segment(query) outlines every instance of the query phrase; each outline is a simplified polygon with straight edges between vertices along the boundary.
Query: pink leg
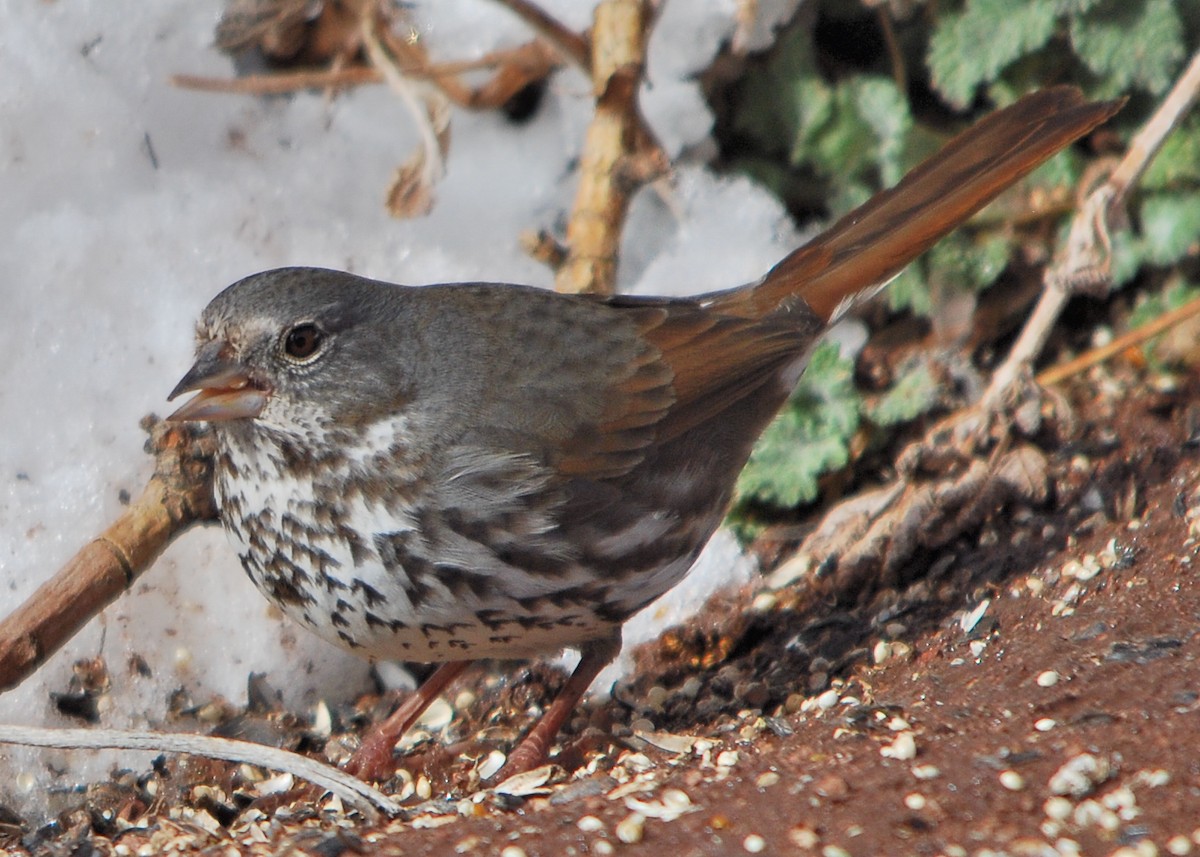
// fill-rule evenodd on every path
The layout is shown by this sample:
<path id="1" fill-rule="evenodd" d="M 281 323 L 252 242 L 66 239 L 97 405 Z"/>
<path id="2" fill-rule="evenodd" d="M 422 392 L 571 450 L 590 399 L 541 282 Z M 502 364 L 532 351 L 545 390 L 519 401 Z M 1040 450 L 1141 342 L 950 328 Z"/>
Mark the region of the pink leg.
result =
<path id="1" fill-rule="evenodd" d="M 496 782 L 533 769 L 545 763 L 552 744 L 560 729 L 575 711 L 578 703 L 598 674 L 616 657 L 620 649 L 620 637 L 618 633 L 610 638 L 589 643 L 582 650 L 582 659 L 553 702 L 533 728 L 508 758 L 507 762 L 495 778 Z"/>
<path id="2" fill-rule="evenodd" d="M 382 780 L 394 773 L 396 767 L 391 753 L 396 743 L 420 717 L 428 707 L 472 662 L 467 660 L 443 663 L 384 721 L 373 728 L 345 766 L 346 771 L 364 780 Z"/>

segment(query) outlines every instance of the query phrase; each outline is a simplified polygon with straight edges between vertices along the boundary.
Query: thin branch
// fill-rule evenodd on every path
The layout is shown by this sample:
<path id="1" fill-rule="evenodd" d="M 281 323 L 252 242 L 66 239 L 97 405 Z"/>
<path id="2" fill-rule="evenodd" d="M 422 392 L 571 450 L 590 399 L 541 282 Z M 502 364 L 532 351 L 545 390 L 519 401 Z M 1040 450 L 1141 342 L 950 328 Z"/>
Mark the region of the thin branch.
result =
<path id="1" fill-rule="evenodd" d="M 1166 138 L 1182 119 L 1194 102 L 1200 90 L 1200 52 L 1197 52 L 1184 72 L 1152 118 L 1131 141 L 1126 157 L 1113 173 L 1109 182 L 1116 190 L 1114 204 L 1121 204 L 1128 191 L 1140 178 L 1145 169 L 1158 152 Z"/>
<path id="2" fill-rule="evenodd" d="M 566 240 L 567 257 L 556 272 L 555 288 L 564 293 L 594 292 L 609 295 L 615 291 L 617 259 L 620 237 L 632 195 L 640 185 L 667 171 L 667 159 L 640 115 L 637 97 L 645 65 L 645 50 L 654 16 L 652 6 L 644 0 L 604 0 L 596 8 L 592 30 L 591 75 L 597 106 L 585 138 L 580 161 L 580 183 L 568 224 Z"/>
<path id="3" fill-rule="evenodd" d="M 497 0 L 523 20 L 543 38 L 554 46 L 565 57 L 587 73 L 591 66 L 592 48 L 587 39 L 568 28 L 529 0 Z"/>
<path id="4" fill-rule="evenodd" d="M 380 812 L 390 816 L 396 816 L 402 809 L 387 796 L 362 781 L 331 766 L 289 751 L 250 742 L 207 736 L 135 730 L 48 728 L 0 725 L 0 743 L 67 749 L 119 749 L 190 754 L 257 766 L 290 773 L 333 793 L 372 820 L 378 820 Z"/>
<path id="5" fill-rule="evenodd" d="M 1071 296 L 1080 289 L 1107 283 L 1111 252 L 1108 222 L 1113 212 L 1122 205 L 1128 192 L 1160 149 L 1167 134 L 1179 123 L 1200 89 L 1200 56 L 1199 52 L 1162 104 L 1129 145 L 1125 155 L 1106 181 L 1094 190 L 1080 206 L 1073 221 L 1067 242 L 1054 265 L 1045 272 L 1042 296 L 1005 361 L 996 371 L 983 398 L 982 409 L 994 409 L 1008 390 L 1041 353 L 1050 332 Z"/>
<path id="6" fill-rule="evenodd" d="M 0 691 L 18 686 L 88 621 L 132 585 L 141 574 L 148 569 L 173 538 L 197 522 L 216 519 L 217 511 L 212 492 L 212 433 L 176 424 L 165 424 L 150 416 L 142 424 L 151 433 L 146 447 L 156 458 L 155 472 L 143 492 L 114 524 L 80 550 L 56 575 L 36 590 L 21 606 L 0 623 Z"/>
<path id="7" fill-rule="evenodd" d="M 1037 382 L 1044 386 L 1053 385 L 1141 344 L 1190 318 L 1200 315 L 1200 298 L 1196 298 L 1116 338 L 1108 344 L 1091 350 L 1073 359 L 1045 370 L 1036 377 Z"/>

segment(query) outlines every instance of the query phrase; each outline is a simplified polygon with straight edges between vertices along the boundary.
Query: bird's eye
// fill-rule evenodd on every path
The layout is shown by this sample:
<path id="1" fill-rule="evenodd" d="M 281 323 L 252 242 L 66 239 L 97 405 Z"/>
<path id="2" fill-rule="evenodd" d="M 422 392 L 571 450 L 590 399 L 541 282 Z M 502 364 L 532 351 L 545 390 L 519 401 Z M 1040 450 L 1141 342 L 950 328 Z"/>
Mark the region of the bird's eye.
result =
<path id="1" fill-rule="evenodd" d="M 283 350 L 288 357 L 296 361 L 304 361 L 313 357 L 321 348 L 324 342 L 325 334 L 315 323 L 307 322 L 294 326 L 286 333 L 283 343 Z"/>

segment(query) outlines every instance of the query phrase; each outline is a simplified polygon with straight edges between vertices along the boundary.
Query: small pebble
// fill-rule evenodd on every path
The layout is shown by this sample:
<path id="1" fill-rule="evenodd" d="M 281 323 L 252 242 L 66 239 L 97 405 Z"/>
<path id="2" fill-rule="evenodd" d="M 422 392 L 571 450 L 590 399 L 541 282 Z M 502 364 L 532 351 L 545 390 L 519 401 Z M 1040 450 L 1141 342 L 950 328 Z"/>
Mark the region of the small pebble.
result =
<path id="1" fill-rule="evenodd" d="M 591 815 L 587 815 L 580 818 L 576 823 L 579 830 L 586 833 L 593 832 L 597 832 L 604 829 L 604 824 L 598 817 Z"/>
<path id="2" fill-rule="evenodd" d="M 874 664 L 879 665 L 887 661 L 892 656 L 892 646 L 886 641 L 881 640 L 877 642 L 873 648 L 872 656 Z"/>
<path id="3" fill-rule="evenodd" d="M 1048 670 L 1039 674 L 1036 679 L 1037 685 L 1044 688 L 1052 687 L 1058 683 L 1060 676 L 1055 670 Z"/>
<path id="4" fill-rule="evenodd" d="M 970 642 L 969 647 L 973 657 L 977 659 L 981 657 L 986 649 L 986 642 L 977 640 Z"/>
<path id="5" fill-rule="evenodd" d="M 817 703 L 818 707 L 824 710 L 830 709 L 837 705 L 839 698 L 837 691 L 833 689 L 829 689 L 820 694 L 817 698 Z"/>
<path id="6" fill-rule="evenodd" d="M 1034 723 L 1035 730 L 1041 732 L 1046 732 L 1052 730 L 1057 726 L 1057 722 L 1051 718 L 1041 718 Z"/>
<path id="7" fill-rule="evenodd" d="M 742 844 L 745 851 L 749 853 L 760 853 L 765 849 L 766 843 L 763 837 L 756 834 L 752 834 L 745 837 Z"/>
<path id="8" fill-rule="evenodd" d="M 595 842 L 592 846 L 593 852 L 601 857 L 607 857 L 615 852 L 615 848 L 608 840 L 600 839 Z"/>
<path id="9" fill-rule="evenodd" d="M 656 711 L 661 711 L 665 703 L 669 696 L 667 689 L 659 685 L 655 685 L 646 692 L 646 702 L 649 707 Z"/>
<path id="10" fill-rule="evenodd" d="M 919 793 L 909 793 L 904 799 L 905 806 L 911 810 L 918 811 L 925 808 L 927 802 L 925 797 Z"/>
<path id="11" fill-rule="evenodd" d="M 501 850 L 500 857 L 526 857 L 526 852 L 518 846 L 510 845 Z"/>
<path id="12" fill-rule="evenodd" d="M 940 776 L 940 769 L 933 765 L 920 765 L 913 767 L 912 772 L 913 776 L 920 780 L 930 780 Z"/>
<path id="13" fill-rule="evenodd" d="M 845 849 L 835 845 L 827 845 L 821 850 L 822 857 L 851 857 L 850 853 Z"/>
<path id="14" fill-rule="evenodd" d="M 1000 773 L 999 780 L 1002 786 L 1011 791 L 1020 791 L 1024 789 L 1026 784 L 1023 776 L 1015 771 L 1007 770 Z"/>

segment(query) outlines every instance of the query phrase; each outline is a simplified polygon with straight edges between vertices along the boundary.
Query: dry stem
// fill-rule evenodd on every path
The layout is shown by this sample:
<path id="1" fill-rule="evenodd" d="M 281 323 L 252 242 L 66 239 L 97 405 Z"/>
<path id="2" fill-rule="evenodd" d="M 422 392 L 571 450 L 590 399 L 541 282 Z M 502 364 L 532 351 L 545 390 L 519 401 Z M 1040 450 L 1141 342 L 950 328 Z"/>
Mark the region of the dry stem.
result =
<path id="1" fill-rule="evenodd" d="M 216 519 L 217 511 L 212 492 L 212 436 L 208 431 L 159 422 L 151 417 L 142 422 L 151 434 L 146 447 L 156 456 L 156 470 L 143 492 L 114 524 L 80 550 L 56 575 L 36 590 L 20 607 L 0 623 L 0 691 L 19 685 L 88 621 L 123 592 L 151 565 L 173 538 L 196 522 Z"/>

